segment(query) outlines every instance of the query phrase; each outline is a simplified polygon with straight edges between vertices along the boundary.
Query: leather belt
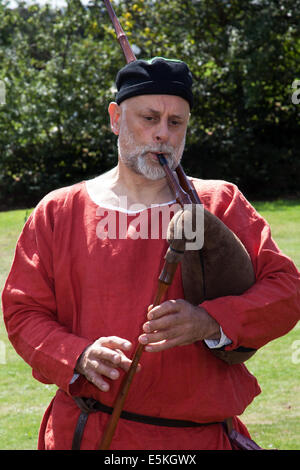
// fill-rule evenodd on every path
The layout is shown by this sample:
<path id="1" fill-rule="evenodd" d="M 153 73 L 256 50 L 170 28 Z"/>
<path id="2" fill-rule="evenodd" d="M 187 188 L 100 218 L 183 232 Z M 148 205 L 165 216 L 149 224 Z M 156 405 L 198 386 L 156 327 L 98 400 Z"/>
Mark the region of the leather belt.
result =
<path id="1" fill-rule="evenodd" d="M 81 445 L 83 434 L 88 417 L 90 413 L 101 412 L 112 414 L 113 408 L 105 405 L 92 398 L 76 397 L 72 397 L 80 409 L 81 411 L 76 426 L 73 438 L 72 446 L 72 450 L 79 450 Z M 127 420 L 158 426 L 175 427 L 197 427 L 215 424 L 223 424 L 220 422 L 198 423 L 197 422 L 164 418 L 154 417 L 130 412 L 123 410 L 120 417 Z"/>

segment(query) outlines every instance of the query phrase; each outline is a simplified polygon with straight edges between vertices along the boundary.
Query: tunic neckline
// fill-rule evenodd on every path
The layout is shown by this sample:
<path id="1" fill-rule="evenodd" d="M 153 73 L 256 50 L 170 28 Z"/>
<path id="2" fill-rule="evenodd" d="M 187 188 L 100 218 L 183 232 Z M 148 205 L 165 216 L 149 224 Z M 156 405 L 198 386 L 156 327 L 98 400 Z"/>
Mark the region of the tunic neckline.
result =
<path id="1" fill-rule="evenodd" d="M 112 204 L 107 203 L 103 203 L 101 200 L 89 185 L 89 181 L 94 181 L 92 180 L 84 181 L 86 191 L 91 201 L 95 203 L 96 205 L 101 207 L 105 209 L 112 210 L 124 213 L 130 214 L 134 214 L 142 212 L 142 211 L 158 207 L 162 207 L 171 205 L 176 204 L 176 200 L 169 201 L 165 203 L 157 204 L 151 204 L 151 206 L 147 206 L 138 203 L 130 205 L 129 207 L 139 206 L 141 207 L 133 210 L 127 208 L 127 204 L 124 204 L 124 206 L 116 206 Z M 124 196 L 124 202 L 126 202 L 126 196 Z"/>

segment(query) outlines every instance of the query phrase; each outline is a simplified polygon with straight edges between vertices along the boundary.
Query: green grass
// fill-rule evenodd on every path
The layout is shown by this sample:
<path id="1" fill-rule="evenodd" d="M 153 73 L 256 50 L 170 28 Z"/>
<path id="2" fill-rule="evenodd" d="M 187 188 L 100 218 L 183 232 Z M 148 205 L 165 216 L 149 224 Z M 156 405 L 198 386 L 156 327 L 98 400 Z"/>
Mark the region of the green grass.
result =
<path id="1" fill-rule="evenodd" d="M 247 363 L 247 367 L 257 378 L 263 391 L 247 409 L 242 418 L 249 429 L 253 437 L 258 443 L 266 448 L 277 448 L 281 450 L 300 450 L 300 353 L 295 357 L 294 341 L 300 341 L 300 322 L 296 327 L 285 336 L 275 340 L 267 345 L 259 351 Z M 292 258 L 296 265 L 300 270 L 300 201 L 291 201 L 279 200 L 271 202 L 257 202 L 253 203 L 256 208 L 270 224 L 273 237 L 280 248 L 284 253 Z"/>
<path id="2" fill-rule="evenodd" d="M 278 245 L 283 250 L 285 254 L 291 257 L 300 270 L 300 201 L 294 200 L 291 201 L 279 200 L 278 201 L 268 202 L 255 202 L 254 205 L 260 214 L 263 215 L 270 225 L 273 237 Z"/>
<path id="3" fill-rule="evenodd" d="M 2 347 L 2 354 L 0 361 L 0 450 L 19 450 L 36 449 L 37 445 L 38 431 L 42 416 L 56 389 L 54 385 L 44 385 L 32 378 L 31 369 L 16 353 L 8 341 L 1 313 L 0 332 L 0 340 Z M 31 211 L 18 210 L 0 213 L 0 291 L 1 293 L 12 262 L 16 242 L 26 218 Z M 3 357 L 3 345 L 5 345 L 5 357 Z"/>
<path id="4" fill-rule="evenodd" d="M 300 448 L 300 385 L 299 381 L 300 363 L 300 352 L 296 358 L 296 362 L 292 360 L 292 354 L 296 352 L 292 347 L 294 342 L 300 340 L 300 323 L 290 333 L 268 344 L 247 362 L 247 367 L 257 378 L 263 391 L 247 409 L 241 418 L 248 427 L 254 440 L 267 449 L 295 450 Z M 0 354 L 0 449 L 11 450 L 36 449 L 39 425 L 44 412 L 56 390 L 55 386 L 42 384 L 32 378 L 30 368 L 15 352 L 7 339 L 5 328 L 1 318 L 0 327 L 0 346 L 5 349 L 5 356 Z M 282 201 L 272 202 L 255 202 L 254 205 L 271 225 L 273 237 L 284 252 L 293 259 L 299 269 L 300 267 L 300 201 Z M 13 257 L 16 241 L 26 218 L 30 211 L 18 210 L 0 213 L 0 293 L 2 291 Z"/>

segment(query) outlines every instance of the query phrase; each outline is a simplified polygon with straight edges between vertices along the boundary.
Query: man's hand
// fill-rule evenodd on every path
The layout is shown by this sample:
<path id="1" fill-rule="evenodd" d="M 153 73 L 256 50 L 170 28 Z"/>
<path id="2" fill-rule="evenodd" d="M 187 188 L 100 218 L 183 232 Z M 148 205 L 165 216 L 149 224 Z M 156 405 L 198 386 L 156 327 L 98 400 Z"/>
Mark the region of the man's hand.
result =
<path id="1" fill-rule="evenodd" d="M 125 371 L 129 369 L 132 361 L 125 355 L 123 351 L 127 352 L 131 349 L 132 345 L 129 341 L 115 336 L 109 337 L 102 337 L 86 348 L 78 360 L 76 366 L 75 371 L 83 375 L 91 382 L 102 391 L 108 391 L 110 387 L 108 381 L 103 378 L 106 377 L 113 380 L 118 379 L 120 375 L 118 369 L 119 367 Z"/>
<path id="2" fill-rule="evenodd" d="M 139 338 L 139 342 L 146 345 L 145 350 L 151 352 L 155 352 L 162 351 L 175 346 L 186 345 L 205 339 L 220 339 L 220 327 L 216 320 L 207 313 L 205 309 L 195 306 L 184 300 L 180 299 L 178 300 L 169 300 L 156 307 L 150 306 L 148 312 L 148 320 L 143 326 L 144 333 Z"/>

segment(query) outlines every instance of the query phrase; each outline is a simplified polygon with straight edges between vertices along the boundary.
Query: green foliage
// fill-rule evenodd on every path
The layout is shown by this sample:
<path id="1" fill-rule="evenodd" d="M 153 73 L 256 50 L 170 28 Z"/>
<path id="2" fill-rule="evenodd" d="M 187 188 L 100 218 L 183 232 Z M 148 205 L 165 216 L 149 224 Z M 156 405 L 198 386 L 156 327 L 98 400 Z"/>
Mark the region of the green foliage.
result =
<path id="1" fill-rule="evenodd" d="M 119 0 L 114 7 L 131 44 L 139 47 L 138 59 L 159 55 L 182 58 L 188 63 L 194 76 L 195 106 L 192 115 L 184 162 L 187 172 L 199 177 L 227 179 L 238 184 L 249 197 L 271 197 L 286 194 L 299 194 L 300 180 L 300 164 L 299 105 L 292 103 L 292 84 L 300 75 L 299 59 L 300 43 L 298 28 L 300 17 L 299 0 L 231 0 L 172 0 L 165 2 L 150 0 Z M 92 2 L 84 8 L 79 0 L 69 0 L 66 10 L 53 10 L 48 6 L 33 5 L 27 8 L 22 2 L 14 11 L 4 5 L 0 6 L 0 79 L 6 83 L 6 104 L 0 107 L 0 204 L 21 203 L 33 204 L 49 190 L 101 173 L 111 167 L 116 161 L 115 140 L 108 127 L 107 105 L 114 97 L 112 90 L 117 70 L 125 63 L 103 2 Z"/>
<path id="2" fill-rule="evenodd" d="M 85 10 L 79 1 L 72 0 L 65 12 L 52 12 L 48 6 L 41 8 L 35 4 L 27 9 L 21 6 L 16 10 L 2 10 L 1 15 L 5 22 L 6 27 L 0 34 L 1 47 L 0 51 L 2 66 L 1 74 L 6 86 L 6 104 L 0 109 L 0 127 L 1 169 L 0 184 L 2 199 L 30 203 L 50 190 L 59 186 L 70 184 L 91 174 L 96 174 L 107 169 L 114 158 L 111 133 L 108 131 L 107 106 L 112 97 L 111 88 L 113 84 L 113 69 L 109 52 L 110 45 L 104 38 L 104 22 L 97 21 L 99 15 L 103 17 L 105 12 L 97 9 Z"/>

